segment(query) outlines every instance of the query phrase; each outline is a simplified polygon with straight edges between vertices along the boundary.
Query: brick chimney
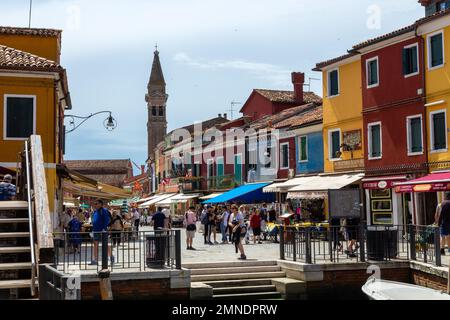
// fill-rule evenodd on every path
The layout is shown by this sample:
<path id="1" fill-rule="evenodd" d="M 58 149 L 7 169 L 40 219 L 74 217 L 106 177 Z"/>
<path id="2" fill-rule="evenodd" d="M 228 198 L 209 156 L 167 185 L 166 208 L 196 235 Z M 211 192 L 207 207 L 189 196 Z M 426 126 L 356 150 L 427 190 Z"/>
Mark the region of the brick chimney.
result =
<path id="1" fill-rule="evenodd" d="M 303 88 L 305 80 L 305 74 L 300 72 L 293 72 L 292 75 L 292 81 L 294 88 L 294 92 L 295 100 L 298 105 L 302 105 L 304 102 L 304 98 L 303 94 L 304 94 Z"/>

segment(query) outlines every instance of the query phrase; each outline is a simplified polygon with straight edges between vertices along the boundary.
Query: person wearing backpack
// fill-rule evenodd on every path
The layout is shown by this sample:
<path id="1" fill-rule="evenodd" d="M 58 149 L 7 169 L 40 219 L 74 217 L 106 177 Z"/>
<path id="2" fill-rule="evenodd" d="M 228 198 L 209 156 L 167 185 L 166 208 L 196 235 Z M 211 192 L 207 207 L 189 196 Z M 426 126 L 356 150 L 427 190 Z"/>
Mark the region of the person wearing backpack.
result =
<path id="1" fill-rule="evenodd" d="M 102 239 L 103 232 L 108 231 L 108 227 L 110 223 L 110 214 L 108 210 L 104 208 L 104 204 L 103 200 L 99 199 L 95 203 L 94 205 L 96 209 L 93 213 L 92 218 L 94 250 L 93 254 L 93 258 L 90 265 L 97 265 L 98 257 L 98 249 L 99 243 Z M 114 258 L 111 254 L 110 248 L 108 246 L 108 256 L 110 257 L 112 265 L 114 262 Z"/>
<path id="2" fill-rule="evenodd" d="M 16 194 L 16 187 L 12 182 L 12 176 L 8 174 L 6 174 L 3 179 L 3 180 L 0 184 L 0 201 L 10 201 L 15 200 Z"/>

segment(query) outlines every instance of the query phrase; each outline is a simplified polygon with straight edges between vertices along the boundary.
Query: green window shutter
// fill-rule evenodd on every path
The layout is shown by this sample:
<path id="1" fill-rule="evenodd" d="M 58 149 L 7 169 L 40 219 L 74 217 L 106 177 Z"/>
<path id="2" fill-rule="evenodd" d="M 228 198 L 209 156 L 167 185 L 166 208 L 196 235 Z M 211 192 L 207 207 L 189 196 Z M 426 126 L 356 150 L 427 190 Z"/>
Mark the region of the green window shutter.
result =
<path id="1" fill-rule="evenodd" d="M 333 131 L 331 136 L 332 142 L 332 153 L 331 158 L 339 158 L 336 153 L 340 151 L 340 133 L 339 131 L 335 131 L 334 133 Z"/>
<path id="2" fill-rule="evenodd" d="M 402 53 L 403 67 L 403 74 L 406 75 L 410 73 L 409 71 L 409 67 L 408 62 L 409 64 L 408 53 L 408 49 L 403 49 Z"/>
<path id="3" fill-rule="evenodd" d="M 338 82 L 338 72 L 339 71 L 335 70 L 329 73 L 329 87 L 330 85 L 329 91 L 329 95 L 332 96 L 336 95 L 339 93 Z"/>
<path id="4" fill-rule="evenodd" d="M 412 66 L 411 71 L 411 73 L 415 73 L 418 72 L 418 51 L 417 53 L 418 48 L 419 47 L 415 46 L 411 48 L 410 47 L 411 61 Z"/>
<path id="5" fill-rule="evenodd" d="M 373 85 L 378 83 L 377 64 L 377 60 L 373 60 L 369 62 L 369 68 L 368 66 L 369 76 L 368 74 L 369 80 L 369 85 Z"/>
<path id="6" fill-rule="evenodd" d="M 306 161 L 308 159 L 307 148 L 307 137 L 305 136 L 300 138 L 300 153 L 301 151 L 300 160 L 302 161 Z"/>
<path id="7" fill-rule="evenodd" d="M 282 148 L 282 164 L 283 168 L 285 168 L 289 167 L 289 160 L 288 149 L 288 145 L 283 145 Z"/>
<path id="8" fill-rule="evenodd" d="M 433 114 L 433 127 L 434 141 L 433 150 L 438 150 L 447 148 L 446 147 L 446 134 L 445 117 L 445 113 L 441 113 L 437 114 Z"/>
<path id="9" fill-rule="evenodd" d="M 439 66 L 439 65 L 443 64 L 443 43 L 442 34 L 439 34 L 432 36 L 430 41 L 431 45 L 431 67 Z"/>
<path id="10" fill-rule="evenodd" d="M 422 128 L 421 119 L 419 118 L 414 118 L 410 120 L 410 141 L 411 145 L 410 146 L 411 150 L 410 151 L 414 153 L 423 151 L 422 142 Z"/>
<path id="11" fill-rule="evenodd" d="M 380 157 L 381 155 L 381 130 L 380 125 L 375 125 L 371 127 L 371 145 L 372 143 L 371 150 L 371 157 Z"/>

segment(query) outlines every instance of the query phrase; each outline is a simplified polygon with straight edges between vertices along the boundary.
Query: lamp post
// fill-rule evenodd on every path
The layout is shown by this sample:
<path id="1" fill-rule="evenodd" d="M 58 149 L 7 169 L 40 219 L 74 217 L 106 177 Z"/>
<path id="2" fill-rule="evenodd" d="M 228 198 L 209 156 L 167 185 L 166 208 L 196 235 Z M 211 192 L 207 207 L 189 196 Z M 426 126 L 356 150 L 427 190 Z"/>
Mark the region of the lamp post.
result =
<path id="1" fill-rule="evenodd" d="M 97 115 L 106 113 L 110 115 L 104 120 L 103 124 L 105 128 L 109 131 L 110 131 L 114 130 L 117 126 L 117 122 L 112 116 L 112 112 L 110 111 L 101 111 L 89 115 L 84 117 L 83 116 L 71 115 L 65 115 L 64 118 L 69 118 L 70 120 L 69 124 L 72 126 L 72 129 L 66 130 L 65 133 L 67 134 L 72 132 L 79 128 L 82 125 L 88 120 L 93 117 Z M 83 120 L 78 124 L 75 123 L 76 119 L 78 119 Z"/>

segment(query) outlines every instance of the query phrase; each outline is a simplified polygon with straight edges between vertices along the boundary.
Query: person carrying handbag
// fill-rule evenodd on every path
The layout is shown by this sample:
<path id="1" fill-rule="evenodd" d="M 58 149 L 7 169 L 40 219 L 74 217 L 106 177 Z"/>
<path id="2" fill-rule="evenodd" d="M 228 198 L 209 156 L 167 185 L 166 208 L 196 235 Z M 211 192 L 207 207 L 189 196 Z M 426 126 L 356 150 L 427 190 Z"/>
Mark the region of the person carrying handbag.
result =
<path id="1" fill-rule="evenodd" d="M 187 246 L 187 250 L 197 250 L 192 246 L 193 244 L 193 240 L 195 236 L 196 230 L 196 224 L 197 220 L 196 218 L 195 207 L 190 207 L 188 211 L 185 214 L 184 226 L 186 227 L 186 234 L 187 238 L 186 240 Z"/>

